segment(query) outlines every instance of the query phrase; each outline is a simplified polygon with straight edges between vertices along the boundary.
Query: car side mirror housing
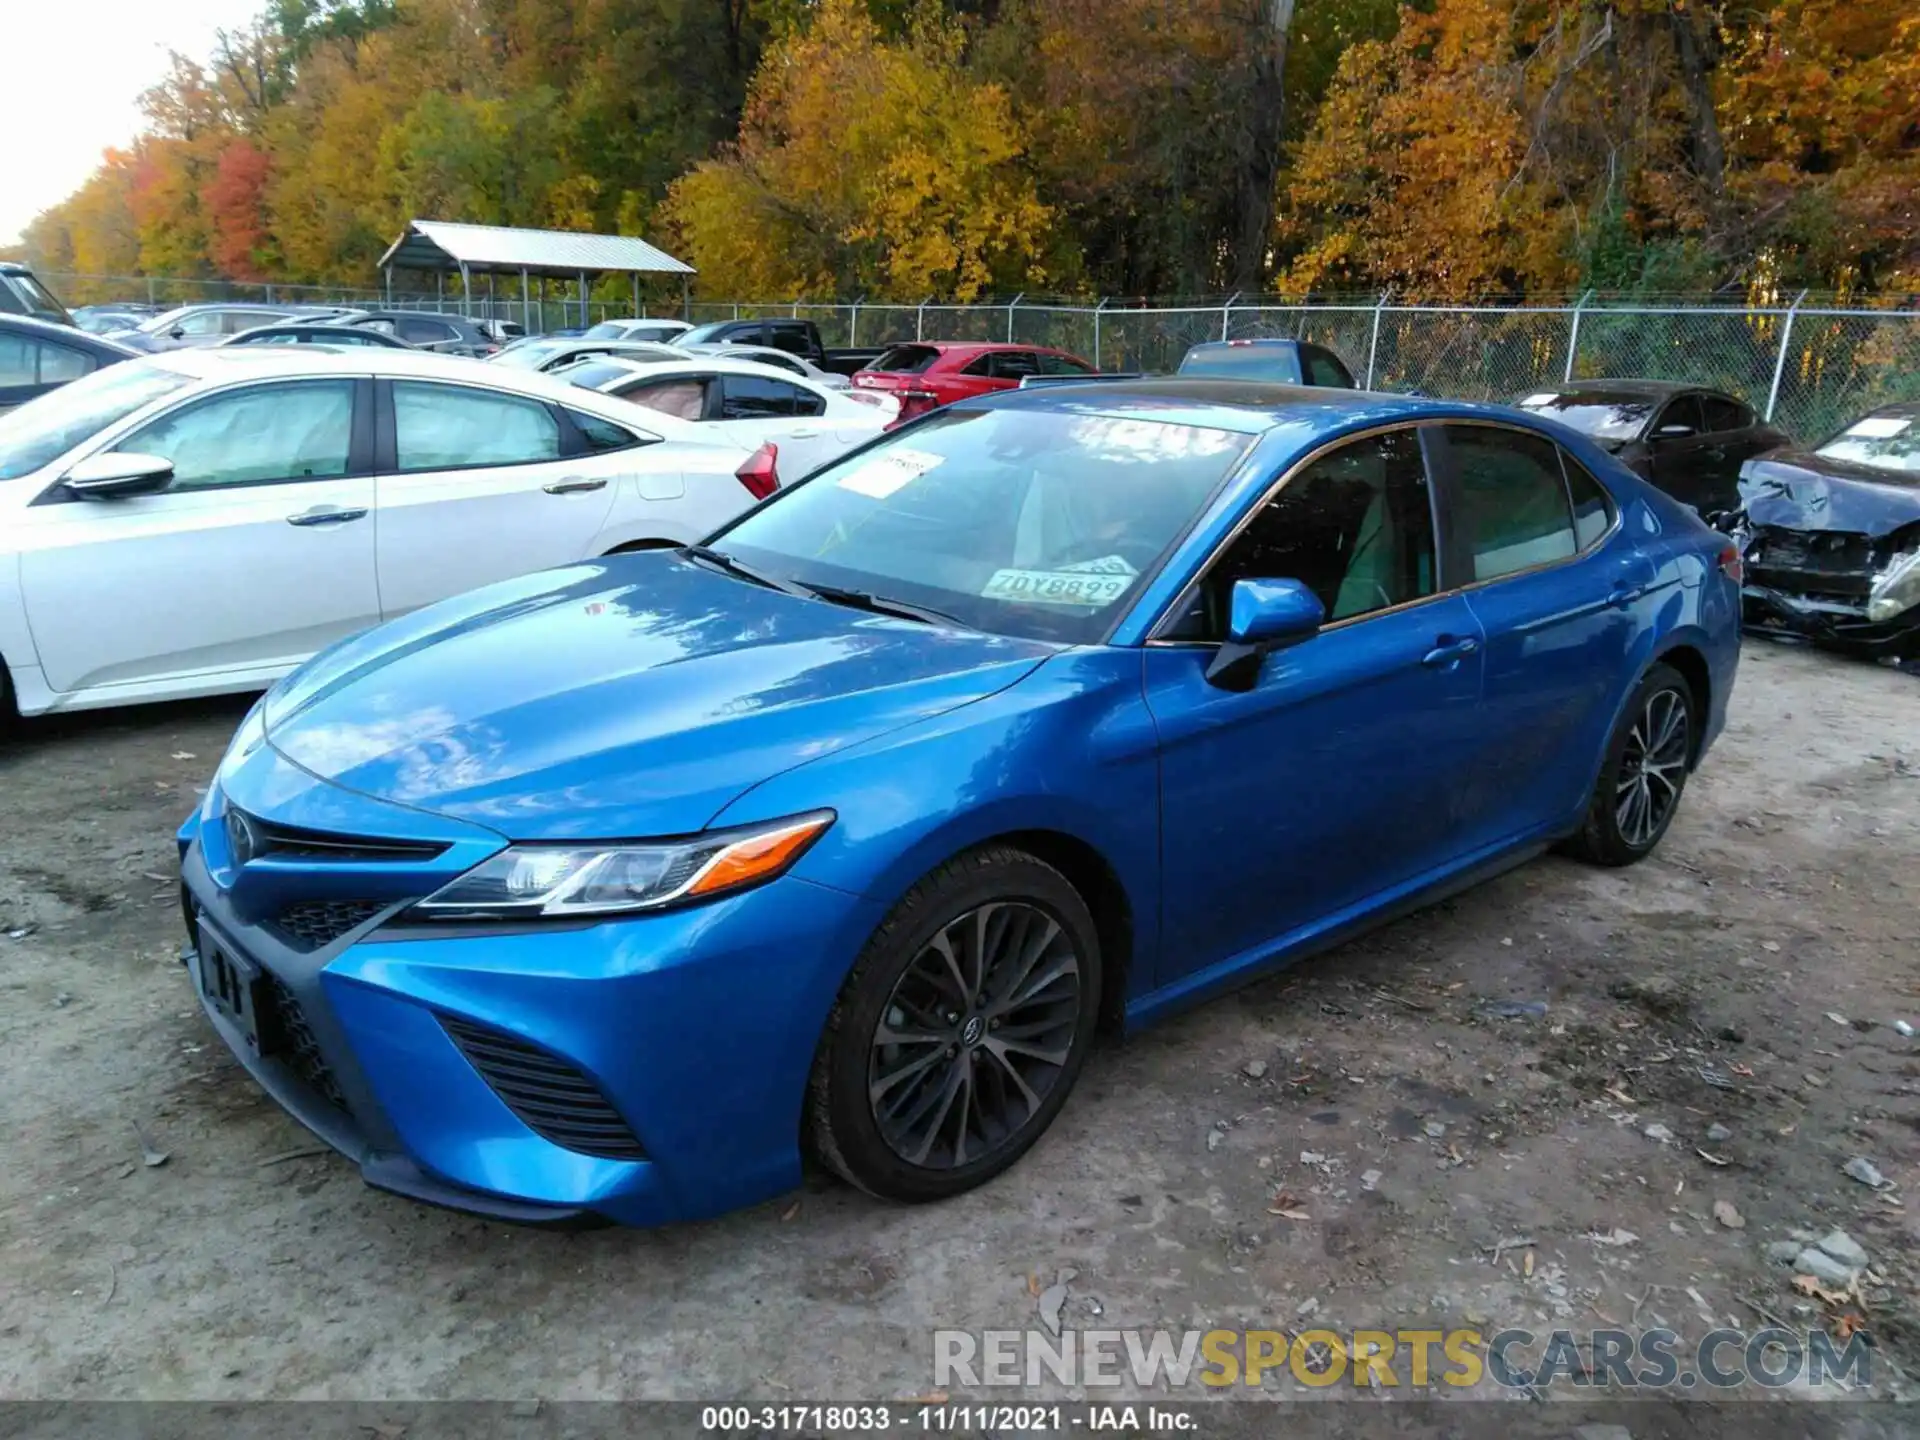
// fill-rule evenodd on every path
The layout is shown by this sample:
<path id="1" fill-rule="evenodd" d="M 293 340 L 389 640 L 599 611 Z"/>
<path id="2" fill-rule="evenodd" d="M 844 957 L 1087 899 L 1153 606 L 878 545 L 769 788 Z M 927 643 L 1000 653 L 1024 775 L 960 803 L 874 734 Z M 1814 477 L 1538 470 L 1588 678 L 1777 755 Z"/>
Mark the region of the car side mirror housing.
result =
<path id="1" fill-rule="evenodd" d="M 176 325 L 167 332 L 169 338 L 177 341 L 185 338 L 186 334 L 184 326 Z"/>
<path id="2" fill-rule="evenodd" d="M 1205 679 L 1220 688 L 1240 690 L 1250 689 L 1265 654 L 1311 639 L 1325 623 L 1326 611 L 1320 599 L 1301 580 L 1291 579 L 1244 579 L 1236 581 L 1230 594 L 1227 637 L 1208 666 Z"/>
<path id="3" fill-rule="evenodd" d="M 174 479 L 174 465 L 169 459 L 155 455 L 117 451 L 93 455 L 75 465 L 63 478 L 63 485 L 73 494 L 90 499 L 113 499 L 156 493 L 166 489 Z"/>

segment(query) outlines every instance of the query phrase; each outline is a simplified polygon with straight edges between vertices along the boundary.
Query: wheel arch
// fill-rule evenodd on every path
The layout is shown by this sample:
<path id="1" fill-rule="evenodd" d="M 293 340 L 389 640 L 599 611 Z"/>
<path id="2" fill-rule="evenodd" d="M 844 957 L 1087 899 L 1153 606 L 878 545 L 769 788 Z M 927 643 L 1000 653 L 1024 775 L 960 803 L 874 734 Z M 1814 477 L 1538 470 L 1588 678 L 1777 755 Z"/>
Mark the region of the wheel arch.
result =
<path id="1" fill-rule="evenodd" d="M 1687 768 L 1692 769 L 1698 762 L 1713 698 L 1711 669 L 1703 652 L 1685 640 L 1679 640 L 1656 652 L 1649 664 L 1665 664 L 1679 673 L 1686 682 L 1695 704 L 1696 721 Z"/>
<path id="2" fill-rule="evenodd" d="M 1093 918 L 1101 952 L 1101 1027 L 1117 1032 L 1123 1022 L 1135 952 L 1135 931 L 1131 900 L 1116 868 L 1095 846 L 1078 836 L 1055 829 L 1022 829 L 1003 832 L 966 847 L 961 853 L 989 846 L 1005 846 L 1023 851 L 1060 872 L 1079 893 Z"/>

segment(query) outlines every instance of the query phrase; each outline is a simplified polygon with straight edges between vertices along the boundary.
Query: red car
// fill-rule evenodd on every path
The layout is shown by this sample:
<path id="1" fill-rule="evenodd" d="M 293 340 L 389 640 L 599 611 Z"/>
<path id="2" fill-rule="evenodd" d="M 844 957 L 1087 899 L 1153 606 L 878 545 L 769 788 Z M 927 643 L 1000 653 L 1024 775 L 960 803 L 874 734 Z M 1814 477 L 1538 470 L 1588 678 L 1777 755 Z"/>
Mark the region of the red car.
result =
<path id="1" fill-rule="evenodd" d="M 1069 375 L 1098 373 L 1096 365 L 1060 350 L 1014 344 L 939 341 L 902 343 L 892 347 L 851 378 L 856 387 L 888 391 L 900 397 L 901 406 L 898 424 L 937 407 L 974 396 L 1018 387 L 1022 378 L 1029 375 Z"/>

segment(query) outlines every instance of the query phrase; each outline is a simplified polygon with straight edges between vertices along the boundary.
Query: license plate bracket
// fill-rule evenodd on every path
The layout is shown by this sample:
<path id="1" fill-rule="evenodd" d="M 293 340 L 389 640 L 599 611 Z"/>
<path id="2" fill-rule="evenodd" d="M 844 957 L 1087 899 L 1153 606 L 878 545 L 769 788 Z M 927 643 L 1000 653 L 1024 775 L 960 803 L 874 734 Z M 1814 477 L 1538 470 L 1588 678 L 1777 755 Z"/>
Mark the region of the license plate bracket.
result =
<path id="1" fill-rule="evenodd" d="M 263 1054 L 262 1038 L 267 1028 L 262 1022 L 262 1012 L 267 999 L 261 969 L 226 945 L 203 923 L 198 926 L 196 971 L 199 986 L 210 1007 L 238 1030 L 253 1054 Z"/>

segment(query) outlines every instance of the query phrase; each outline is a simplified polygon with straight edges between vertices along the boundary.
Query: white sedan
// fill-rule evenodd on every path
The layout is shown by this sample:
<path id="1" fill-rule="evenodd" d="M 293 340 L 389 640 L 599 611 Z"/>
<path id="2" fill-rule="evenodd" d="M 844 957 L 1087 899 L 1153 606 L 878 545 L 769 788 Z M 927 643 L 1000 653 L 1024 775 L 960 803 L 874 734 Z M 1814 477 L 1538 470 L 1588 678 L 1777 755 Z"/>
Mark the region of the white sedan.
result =
<path id="1" fill-rule="evenodd" d="M 482 584 L 619 550 L 696 541 L 772 490 L 768 477 L 746 464 L 756 443 L 536 375 L 473 361 L 397 350 L 254 346 L 181 351 L 106 368 L 0 417 L 0 713 L 35 714 L 263 688 L 318 649 L 382 620 Z"/>
<path id="2" fill-rule="evenodd" d="M 781 483 L 791 483 L 877 435 L 898 419 L 898 400 L 885 392 L 832 388 L 761 363 L 702 356 L 677 362 L 640 363 L 606 355 L 553 372 L 555 378 L 620 399 L 651 412 L 697 425 L 701 434 L 751 449 L 772 445 Z"/>

